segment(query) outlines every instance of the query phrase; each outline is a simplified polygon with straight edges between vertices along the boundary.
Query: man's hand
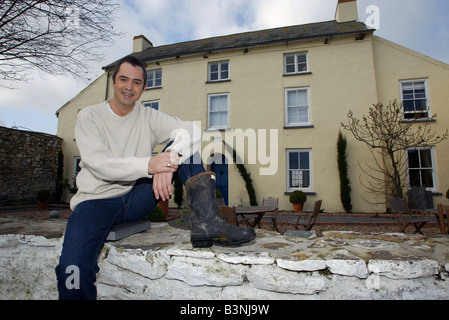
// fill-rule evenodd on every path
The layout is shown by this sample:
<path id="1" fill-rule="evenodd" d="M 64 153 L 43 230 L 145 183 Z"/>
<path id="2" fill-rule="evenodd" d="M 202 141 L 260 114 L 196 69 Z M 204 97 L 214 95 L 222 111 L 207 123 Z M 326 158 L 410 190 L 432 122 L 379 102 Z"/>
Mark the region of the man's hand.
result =
<path id="1" fill-rule="evenodd" d="M 173 173 L 177 171 L 178 168 L 179 158 L 178 154 L 175 152 L 165 152 L 155 156 L 150 159 L 148 173 L 153 175 L 153 189 L 156 199 L 160 199 L 164 201 L 169 199 L 172 194 L 172 183 Z"/>

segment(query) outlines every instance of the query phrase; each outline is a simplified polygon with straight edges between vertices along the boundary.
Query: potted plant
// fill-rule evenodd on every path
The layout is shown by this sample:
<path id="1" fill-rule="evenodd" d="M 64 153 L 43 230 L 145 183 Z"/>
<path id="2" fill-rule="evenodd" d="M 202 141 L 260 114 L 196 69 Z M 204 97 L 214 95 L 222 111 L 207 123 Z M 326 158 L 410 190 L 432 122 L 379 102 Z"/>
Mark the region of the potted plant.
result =
<path id="1" fill-rule="evenodd" d="M 44 189 L 38 191 L 36 197 L 37 202 L 38 210 L 46 210 L 48 207 L 48 201 L 50 197 L 51 194 L 49 190 L 44 190 Z"/>
<path id="2" fill-rule="evenodd" d="M 300 190 L 296 190 L 291 193 L 289 199 L 291 204 L 292 202 L 295 213 L 301 211 L 303 208 L 303 204 L 306 202 L 307 198 L 306 194 L 302 191 Z"/>

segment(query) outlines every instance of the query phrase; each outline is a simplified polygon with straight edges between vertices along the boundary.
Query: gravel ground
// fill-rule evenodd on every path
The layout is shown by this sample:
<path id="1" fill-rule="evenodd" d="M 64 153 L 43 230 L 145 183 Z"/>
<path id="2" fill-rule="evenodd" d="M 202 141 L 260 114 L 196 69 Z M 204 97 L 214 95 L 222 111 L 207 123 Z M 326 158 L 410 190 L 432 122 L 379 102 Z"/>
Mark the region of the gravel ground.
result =
<path id="1" fill-rule="evenodd" d="M 399 231 L 400 225 L 398 224 L 386 224 L 380 225 L 363 223 L 365 224 L 335 224 L 329 223 L 323 224 L 317 223 L 313 228 L 313 229 L 319 237 L 323 231 L 353 231 L 365 233 L 375 232 L 376 233 L 390 233 Z M 39 211 L 35 210 L 5 211 L 0 211 L 0 217 L 15 217 L 40 220 L 41 219 L 48 219 L 50 212 L 56 209 L 60 214 L 60 219 L 68 219 L 72 212 L 69 208 L 53 208 L 51 209 Z M 434 223 L 431 223 L 426 225 L 421 229 L 424 235 L 432 235 L 440 233 L 438 225 Z M 188 229 L 188 223 L 178 224 L 177 220 L 173 220 L 168 223 L 173 227 L 177 228 Z M 292 229 L 292 225 L 287 223 L 279 223 L 278 226 L 282 234 L 288 229 Z M 272 230 L 272 223 L 262 223 L 262 228 L 269 230 Z M 414 229 L 411 225 L 406 229 L 406 233 L 413 233 Z"/>

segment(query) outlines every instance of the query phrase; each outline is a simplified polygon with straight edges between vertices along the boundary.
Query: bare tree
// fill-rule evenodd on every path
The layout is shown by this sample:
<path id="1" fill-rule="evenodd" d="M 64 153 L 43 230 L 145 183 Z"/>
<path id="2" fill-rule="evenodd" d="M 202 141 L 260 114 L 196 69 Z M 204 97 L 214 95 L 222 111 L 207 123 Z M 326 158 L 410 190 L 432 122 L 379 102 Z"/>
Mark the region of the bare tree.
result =
<path id="1" fill-rule="evenodd" d="M 111 0 L 0 0 L 0 82 L 15 83 L 29 79 L 30 69 L 37 69 L 54 75 L 70 74 L 77 78 L 86 80 L 89 72 L 88 63 L 101 60 L 102 56 L 98 51 L 99 46 L 111 45 L 116 37 L 122 35 L 113 29 L 113 19 L 118 6 Z"/>
<path id="2" fill-rule="evenodd" d="M 448 130 L 442 134 L 438 134 L 432 130 L 430 125 L 436 118 L 436 114 L 426 121 L 416 118 L 404 120 L 402 112 L 402 105 L 395 100 L 385 107 L 381 102 L 370 108 L 368 115 L 363 115 L 361 119 L 356 118 L 351 110 L 348 112 L 348 124 L 340 124 L 344 129 L 351 132 L 356 139 L 366 144 L 369 148 L 374 160 L 372 164 L 368 164 L 366 169 L 360 166 L 362 170 L 368 177 L 367 182 L 363 185 L 371 192 L 384 194 L 391 197 L 404 197 L 404 190 L 407 185 L 407 172 L 406 153 L 408 149 L 420 147 L 428 147 L 433 146 L 448 138 Z"/>

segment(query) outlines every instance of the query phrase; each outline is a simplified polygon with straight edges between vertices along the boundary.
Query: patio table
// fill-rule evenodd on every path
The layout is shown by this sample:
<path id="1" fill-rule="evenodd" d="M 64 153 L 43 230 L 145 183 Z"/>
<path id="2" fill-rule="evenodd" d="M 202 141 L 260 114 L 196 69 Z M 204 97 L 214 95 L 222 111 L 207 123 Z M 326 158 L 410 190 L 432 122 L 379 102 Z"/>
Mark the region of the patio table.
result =
<path id="1" fill-rule="evenodd" d="M 243 219 L 247 224 L 248 225 L 253 228 L 258 224 L 260 228 L 260 222 L 266 212 L 270 212 L 273 211 L 273 208 L 266 206 L 237 206 L 239 207 L 235 207 L 236 213 L 238 215 L 242 217 L 242 221 Z M 245 215 L 249 216 L 252 215 L 256 217 L 254 219 L 251 223 Z"/>

